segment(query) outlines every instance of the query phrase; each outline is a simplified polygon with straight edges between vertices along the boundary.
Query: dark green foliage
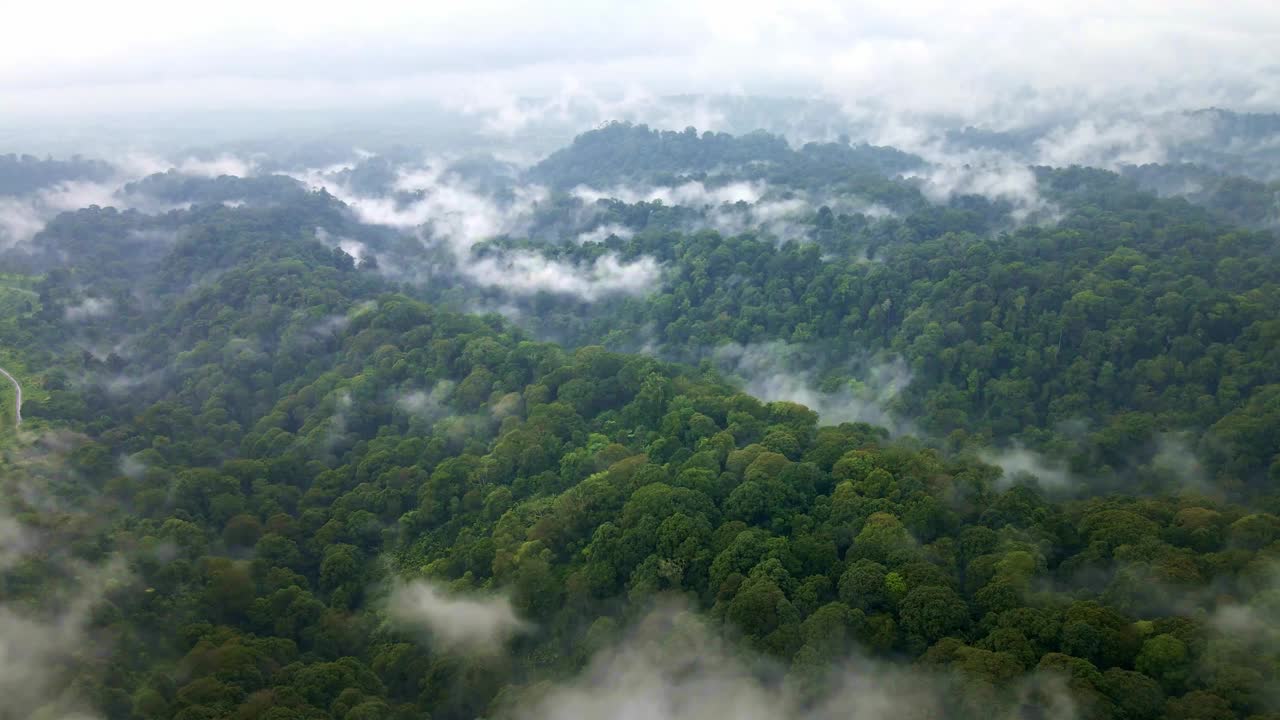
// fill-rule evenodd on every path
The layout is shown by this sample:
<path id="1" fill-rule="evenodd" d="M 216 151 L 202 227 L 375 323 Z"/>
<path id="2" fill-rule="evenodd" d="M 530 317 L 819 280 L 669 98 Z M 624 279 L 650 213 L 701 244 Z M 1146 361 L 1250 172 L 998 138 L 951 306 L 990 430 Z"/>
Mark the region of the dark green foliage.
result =
<path id="1" fill-rule="evenodd" d="M 92 208 L 61 216 L 44 232 L 45 250 L 26 259 L 41 270 L 39 305 L 2 327 L 2 342 L 40 370 L 43 396 L 26 407 L 33 421 L 65 432 L 6 455 L 6 495 L 22 518 L 56 537 L 57 558 L 32 555 L 0 570 L 0 592 L 28 605 L 54 595 L 64 554 L 71 568 L 97 566 L 118 551 L 135 579 L 105 592 L 88 625 L 113 654 L 68 659 L 78 692 L 110 718 L 470 718 L 489 715 L 521 685 L 572 674 L 647 609 L 672 595 L 807 686 L 853 653 L 920 667 L 953 683 L 957 716 L 987 717 L 1011 688 L 1032 699 L 1065 687 L 1084 717 L 1225 718 L 1273 712 L 1276 541 L 1280 535 L 1274 492 L 1280 423 L 1274 239 L 1217 225 L 1188 205 L 1139 194 L 1109 174 L 1077 169 L 1041 172 L 1045 189 L 1067 209 L 1058 225 L 979 235 L 995 212 L 931 208 L 873 226 L 829 211 L 812 218 L 816 241 L 780 245 L 757 237 L 656 230 L 610 241 L 619 252 L 657 256 L 672 272 L 654 294 L 582 311 L 548 297 L 534 327 L 577 328 L 568 347 L 540 341 L 496 316 L 465 315 L 423 300 L 314 240 L 314 228 L 351 222 L 335 200 L 264 177 L 259 189 L 281 204 L 236 208 L 209 205 L 159 218 Z M 855 347 L 899 353 L 916 379 L 897 402 L 935 442 L 899 438 L 861 422 L 821 427 L 816 412 L 791 402 L 761 402 L 727 384 L 710 365 L 690 367 L 598 346 L 649 329 L 679 358 L 721 341 L 806 343 L 831 369 Z M 663 133 L 612 125 L 546 162 L 539 171 L 554 183 L 606 182 L 777 155 L 771 182 L 846 173 L 916 203 L 910 187 L 884 177 L 912 159 L 873 148 L 788 148 L 775 138 Z M 460 590 L 505 594 L 533 628 L 499 658 L 462 658 L 387 620 L 387 581 L 420 575 Z M 1091 473 L 1119 492 L 1081 497 L 1012 481 L 963 450 L 1013 436 L 1066 456 L 1076 474 Z M 1204 494 L 1162 492 L 1170 473 L 1148 477 L 1166 431 L 1203 430 Z M 114 313 L 92 326 L 74 326 L 67 313 L 88 297 L 111 298 Z M 103 357 L 77 349 L 128 336 L 130 352 Z M 222 198 L 232 181 L 163 190 Z M 53 473 L 31 460 L 56 442 L 63 466 Z M 26 506 L 31 481 L 60 502 Z M 606 212 L 662 214 L 661 209 L 609 206 Z M 373 166 L 361 182 L 385 182 Z M 151 179 L 157 193 L 178 178 Z M 565 254 L 601 253 L 589 244 Z M 855 260 L 866 249 L 883 262 Z"/>

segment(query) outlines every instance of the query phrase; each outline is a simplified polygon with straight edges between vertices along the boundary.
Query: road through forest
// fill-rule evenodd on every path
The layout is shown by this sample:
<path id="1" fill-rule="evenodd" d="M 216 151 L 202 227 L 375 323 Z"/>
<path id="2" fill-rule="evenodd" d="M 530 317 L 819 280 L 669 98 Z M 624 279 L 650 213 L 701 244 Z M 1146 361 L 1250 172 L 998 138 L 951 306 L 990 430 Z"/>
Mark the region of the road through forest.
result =
<path id="1" fill-rule="evenodd" d="M 22 420 L 21 414 L 22 398 L 22 389 L 17 379 L 3 368 L 0 368 L 0 374 L 3 374 L 13 385 L 15 389 L 15 427 L 21 424 Z"/>

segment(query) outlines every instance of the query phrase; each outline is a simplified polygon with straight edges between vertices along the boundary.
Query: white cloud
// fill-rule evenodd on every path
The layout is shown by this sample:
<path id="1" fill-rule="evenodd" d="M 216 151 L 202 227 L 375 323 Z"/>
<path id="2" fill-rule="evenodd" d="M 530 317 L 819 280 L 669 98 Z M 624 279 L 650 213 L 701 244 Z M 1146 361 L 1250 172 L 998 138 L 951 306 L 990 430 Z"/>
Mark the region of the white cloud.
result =
<path id="1" fill-rule="evenodd" d="M 59 666 L 69 660 L 77 647 L 83 642 L 83 633 L 89 607 L 83 603 L 65 616 L 48 619 L 35 618 L 21 614 L 7 607 L 0 606 L 0 692 L 4 693 L 9 711 L 24 716 L 58 702 Z"/>
<path id="2" fill-rule="evenodd" d="M 650 202 L 660 201 L 664 204 L 685 206 L 696 208 L 739 202 L 756 203 L 767 189 L 763 183 L 735 182 L 709 188 L 701 181 L 691 181 L 675 186 L 657 186 L 639 189 L 622 186 L 604 189 L 596 189 L 585 186 L 574 187 L 571 194 L 587 203 L 593 203 L 601 199 L 614 199 L 631 204 L 643 201 Z"/>
<path id="3" fill-rule="evenodd" d="M 25 243 L 37 234 L 45 226 L 45 220 L 40 209 L 28 199 L 0 196 L 0 250 Z"/>
<path id="4" fill-rule="evenodd" d="M 864 368 L 857 379 L 831 392 L 822 391 L 812 370 L 805 367 L 801 348 L 781 342 L 748 345 L 730 343 L 714 349 L 713 358 L 727 373 L 741 381 L 746 392 L 767 401 L 787 401 L 799 403 L 818 413 L 823 423 L 864 422 L 884 427 L 894 434 L 907 434 L 913 429 L 910 423 L 893 415 L 891 409 L 893 402 L 912 380 L 910 371 L 899 357 L 877 362 L 863 362 Z"/>
<path id="5" fill-rule="evenodd" d="M 224 175 L 240 177 L 250 177 L 256 172 L 256 166 L 252 161 L 227 153 L 221 153 L 213 157 L 203 158 L 190 155 L 174 160 L 143 152 L 134 151 L 124 153 L 113 159 L 113 163 L 122 175 L 136 179 L 149 175 L 173 170 L 180 174 L 195 177 L 215 178 Z"/>
<path id="6" fill-rule="evenodd" d="M 847 211 L 862 211 L 876 218 L 892 214 L 885 208 L 852 197 L 820 199 L 805 197 L 777 197 L 763 181 L 739 181 L 711 187 L 700 181 L 691 181 L 674 186 L 634 187 L 617 185 L 603 190 L 580 185 L 569 192 L 589 206 L 600 200 L 611 199 L 630 204 L 659 201 L 668 206 L 681 206 L 703 212 L 689 223 L 688 230 L 710 228 L 726 235 L 736 235 L 751 231 L 760 231 L 784 240 L 800 239 L 807 236 L 809 228 L 798 221 L 824 204 Z M 578 241 L 593 240 L 600 241 L 614 233 L 625 240 L 635 233 L 619 225 L 606 225 L 579 236 Z"/>
<path id="7" fill-rule="evenodd" d="M 27 527 L 10 514 L 7 508 L 0 508 L 0 571 L 7 570 L 24 559 L 33 548 L 33 540 Z"/>
<path id="8" fill-rule="evenodd" d="M 1192 448 L 1191 437 L 1184 433 L 1162 433 L 1156 437 L 1156 448 L 1151 464 L 1154 469 L 1176 480 L 1178 487 L 1202 491 L 1211 491 L 1213 488 L 1204 465 L 1196 455 Z"/>
<path id="9" fill-rule="evenodd" d="M 318 241 L 330 248 L 340 249 L 358 263 L 366 256 L 372 256 L 366 244 L 355 239 L 344 237 L 335 237 L 322 227 L 316 227 L 315 236 Z"/>
<path id="10" fill-rule="evenodd" d="M 31 194 L 17 197 L 0 195 L 0 248 L 25 244 L 44 228 L 47 222 L 59 213 L 88 207 L 94 204 L 103 207 L 120 205 L 116 192 L 121 185 L 86 181 L 66 181 L 42 188 Z"/>
<path id="11" fill-rule="evenodd" d="M 396 403 L 399 408 L 410 414 L 430 419 L 437 419 L 450 413 L 446 403 L 453 390 L 454 385 L 451 381 L 441 380 L 434 385 L 429 391 L 411 391 L 397 398 Z"/>
<path id="12" fill-rule="evenodd" d="M 1212 129 L 1206 119 L 1178 115 L 1156 117 L 1124 118 L 1090 117 L 1053 128 L 1035 142 L 1036 161 L 1040 164 L 1062 166 L 1075 164 L 1114 169 L 1124 166 L 1167 162 L 1173 145 L 1205 138 Z"/>
<path id="13" fill-rule="evenodd" d="M 78 209 L 96 205 L 103 207 L 111 206 L 115 202 L 114 188 L 106 184 L 84 181 L 69 181 L 40 190 L 38 194 L 41 204 L 53 212 L 59 212 Z"/>
<path id="14" fill-rule="evenodd" d="M 96 206 L 134 209 L 146 213 L 156 214 L 190 206 L 183 204 L 162 203 L 147 197 L 123 192 L 125 185 L 149 175 L 174 170 L 185 175 L 201 177 L 215 177 L 226 174 L 244 177 L 253 174 L 252 163 L 226 154 L 205 161 L 189 156 L 175 163 L 151 154 L 126 153 L 113 160 L 114 174 L 102 182 L 79 180 L 62 181 L 22 196 L 0 196 L 0 249 L 26 244 L 43 229 L 52 218 L 61 213 Z"/>
<path id="15" fill-rule="evenodd" d="M 328 170 L 307 170 L 296 173 L 294 177 L 314 188 L 323 188 L 352 208 L 361 222 L 405 229 L 429 225 L 433 234 L 450 242 L 461 252 L 468 251 L 474 243 L 502 234 L 516 232 L 525 225 L 532 210 L 548 196 L 547 189 L 534 185 L 520 187 L 509 202 L 500 202 L 465 184 L 446 172 L 444 161 L 436 161 L 417 167 L 399 168 L 393 188 L 402 193 L 420 193 L 420 197 L 406 199 L 389 196 L 370 197 L 356 192 L 334 179 Z"/>
<path id="16" fill-rule="evenodd" d="M 321 171 L 302 171 L 296 176 L 313 187 L 322 187 L 351 207 L 361 222 L 417 231 L 420 239 L 428 245 L 444 244 L 454 256 L 459 274 L 482 286 L 500 288 L 512 294 L 527 295 L 542 291 L 575 296 L 590 302 L 617 293 L 636 295 L 653 291 L 661 277 L 661 268 L 654 258 L 642 257 L 626 262 L 613 253 L 602 256 L 589 263 L 576 264 L 548 258 L 533 251 L 493 251 L 480 258 L 471 252 L 476 243 L 503 235 L 517 235 L 527 231 L 536 208 L 550 197 L 546 187 L 526 184 L 512 189 L 509 197 L 500 200 L 466 184 L 445 169 L 446 163 L 440 160 L 415 167 L 399 168 L 393 187 L 401 193 L 413 193 L 411 200 L 394 196 L 370 197 L 355 192 Z"/>
<path id="17" fill-rule="evenodd" d="M 69 306 L 64 310 L 64 318 L 71 321 L 78 321 L 100 317 L 110 313 L 113 303 L 108 299 L 102 299 L 90 297 L 75 305 Z"/>
<path id="18" fill-rule="evenodd" d="M 367 250 L 365 244 L 359 241 L 347 239 L 343 239 L 339 243 L 338 247 L 357 262 L 359 262 L 365 257 Z"/>
<path id="19" fill-rule="evenodd" d="M 408 583 L 398 582 L 393 586 L 387 605 L 388 614 L 392 621 L 406 628 L 427 632 L 433 641 L 446 650 L 455 652 L 489 654 L 500 651 L 507 640 L 530 629 L 530 625 L 518 617 L 508 598 L 500 595 L 485 596 L 456 594 L 429 580 L 416 580 Z"/>
<path id="20" fill-rule="evenodd" d="M 594 301 L 609 295 L 643 295 L 655 289 L 661 277 L 661 270 L 654 258 L 642 257 L 630 262 L 623 261 L 616 255 L 611 253 L 600 257 L 590 264 L 577 265 L 549 259 L 539 254 L 530 252 L 510 252 L 497 257 L 486 257 L 464 266 L 464 272 L 482 285 L 501 287 L 514 294 L 528 295 L 543 291 L 576 296 L 587 301 Z"/>
<path id="21" fill-rule="evenodd" d="M 782 240 L 802 239 L 807 236 L 809 228 L 797 222 L 799 218 L 814 211 L 809 201 L 797 198 L 782 200 L 760 200 L 744 207 L 736 205 L 723 205 L 710 211 L 707 216 L 710 226 L 724 235 L 735 235 L 757 230 L 770 234 Z"/>
<path id="22" fill-rule="evenodd" d="M 638 6 L 559 0 L 534 6 L 512 0 L 482 0 L 458 7 L 376 0 L 360 3 L 231 0 L 215 5 L 179 8 L 156 0 L 132 0 L 107 6 L 91 3 L 30 3 L 11 9 L 10 26 L 25 28 L 0 47 L 0 105 L 27 115 L 168 109 L 321 108 L 433 99 L 483 111 L 482 126 L 495 133 L 520 133 L 538 118 L 593 105 L 600 114 L 644 104 L 656 95 L 699 92 L 828 95 L 860 112 L 943 113 L 1006 125 L 1109 102 L 1152 109 L 1181 105 L 1275 108 L 1280 99 L 1273 38 L 1280 25 L 1280 9 L 1265 0 L 1240 0 L 1226 5 L 1189 0 L 1138 0 L 1120 5 L 1094 0 L 1054 4 L 985 0 L 958 5 L 940 0 L 898 2 L 801 0 L 783 5 L 725 0 L 661 1 Z M 530 96 L 551 98 L 531 106 L 515 99 Z M 694 119 L 714 123 L 712 111 Z"/>
<path id="23" fill-rule="evenodd" d="M 985 449 L 977 454 L 983 462 L 1002 468 L 1003 474 L 1000 481 L 1000 487 L 1008 487 L 1024 475 L 1032 476 L 1045 487 L 1057 489 L 1066 488 L 1073 484 L 1073 477 L 1065 467 L 1034 451 L 1016 445 L 1005 450 Z"/>
<path id="24" fill-rule="evenodd" d="M 590 242 L 594 242 L 598 243 L 603 242 L 611 236 L 616 236 L 621 239 L 628 239 L 633 237 L 634 233 L 630 228 L 617 224 L 604 224 L 593 229 L 579 234 L 574 240 L 579 244 Z"/>
<path id="25" fill-rule="evenodd" d="M 681 608 L 663 607 L 642 618 L 623 638 L 597 652 L 583 672 L 564 681 L 533 686 L 528 695 L 516 695 L 500 715 L 518 720 L 627 718 L 633 720 L 714 720 L 727 717 L 745 720 L 889 720 L 897 718 L 945 717 L 956 710 L 957 699 L 965 704 L 965 712 L 979 708 L 995 720 L 1013 719 L 1033 706 L 1046 718 L 1075 718 L 1074 702 L 1064 686 L 1033 671 L 972 695 L 966 689 L 973 686 L 958 673 L 877 662 L 848 649 L 849 655 L 798 667 L 796 672 L 782 677 L 774 664 L 724 640 L 693 613 Z M 809 641 L 820 647 L 824 640 L 844 646 L 840 639 L 817 637 Z"/>
<path id="26" fill-rule="evenodd" d="M 1036 178 L 1030 167 L 1004 157 L 989 154 L 985 159 L 968 162 L 965 156 L 943 158 L 923 170 L 910 173 L 921 180 L 921 190 L 932 202 L 945 203 L 959 195 L 977 195 L 995 201 L 1006 201 L 1011 204 L 1013 220 L 1021 222 L 1033 216 L 1055 217 L 1058 211 L 1054 204 L 1047 201 L 1040 195 Z"/>
<path id="27" fill-rule="evenodd" d="M 70 684 L 72 677 L 69 671 L 95 642 L 88 632 L 92 611 L 102 601 L 106 590 L 126 580 L 127 572 L 120 558 L 114 558 L 99 567 L 78 566 L 73 568 L 76 584 L 51 591 L 39 608 L 22 607 L 17 603 L 0 603 L 0 691 L 3 695 L 6 711 L 16 717 L 89 717 L 78 713 L 84 706 Z"/>
<path id="28" fill-rule="evenodd" d="M 252 175 L 254 171 L 252 163 L 230 155 L 225 154 L 209 159 L 203 159 L 192 157 L 186 158 L 176 165 L 175 169 L 182 174 L 200 177 L 217 177 L 227 175 L 239 177 L 247 177 Z"/>
<path id="29" fill-rule="evenodd" d="M 122 456 L 118 463 L 119 469 L 121 474 L 134 480 L 138 480 L 142 478 L 149 467 L 134 454 Z"/>

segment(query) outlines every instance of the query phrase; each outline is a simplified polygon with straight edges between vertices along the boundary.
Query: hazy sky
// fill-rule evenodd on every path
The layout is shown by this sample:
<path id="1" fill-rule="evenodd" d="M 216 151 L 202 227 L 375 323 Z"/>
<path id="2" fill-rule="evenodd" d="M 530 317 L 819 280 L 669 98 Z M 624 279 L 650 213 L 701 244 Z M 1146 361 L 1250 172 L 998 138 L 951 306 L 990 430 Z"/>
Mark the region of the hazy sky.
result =
<path id="1" fill-rule="evenodd" d="M 10 3 L 5 12 L 6 38 L 0 45 L 0 108 L 11 117 L 127 111 L 346 107 L 432 99 L 462 107 L 502 109 L 512 96 L 635 97 L 687 92 L 740 92 L 833 97 L 849 104 L 869 103 L 912 111 L 948 111 L 974 118 L 993 111 L 1006 115 L 1113 100 L 1187 107 L 1214 104 L 1240 109 L 1279 109 L 1280 5 L 1272 0 L 1167 0 L 1037 3 L 997 0 L 752 3 L 739 0 L 657 0 L 643 3 L 360 0 L 337 3 L 312 0 L 123 0 L 119 2 L 46 0 Z"/>

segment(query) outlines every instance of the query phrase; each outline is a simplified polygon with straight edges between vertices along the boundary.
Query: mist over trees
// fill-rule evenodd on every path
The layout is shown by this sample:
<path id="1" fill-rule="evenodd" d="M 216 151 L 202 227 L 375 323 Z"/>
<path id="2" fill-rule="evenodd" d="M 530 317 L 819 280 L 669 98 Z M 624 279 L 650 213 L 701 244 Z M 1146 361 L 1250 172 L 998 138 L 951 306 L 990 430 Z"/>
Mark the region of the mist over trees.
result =
<path id="1" fill-rule="evenodd" d="M 24 386 L 23 425 L 14 427 L 8 384 L 0 388 L 0 680 L 8 717 L 136 719 L 590 717 L 889 717 L 1270 718 L 1277 715 L 1277 555 L 1280 543 L 1280 259 L 1277 255 L 1277 116 L 1212 110 L 1160 114 L 1161 120 L 1084 116 L 1008 130 L 930 119 L 900 148 L 824 103 L 678 97 L 669 108 L 717 107 L 740 133 L 621 121 L 583 127 L 554 151 L 518 157 L 476 141 L 446 153 L 402 143 L 259 141 L 99 159 L 0 155 L 0 364 Z M 822 134 L 756 130 L 786 116 L 822 122 Z"/>

